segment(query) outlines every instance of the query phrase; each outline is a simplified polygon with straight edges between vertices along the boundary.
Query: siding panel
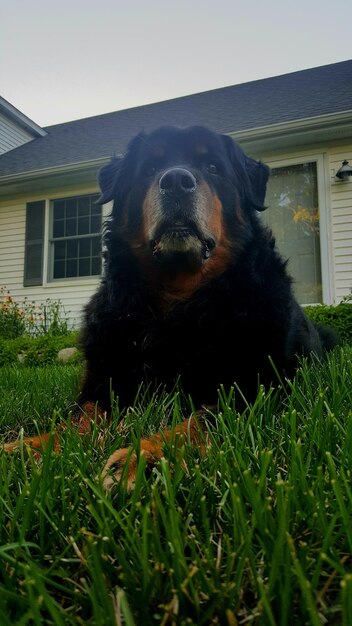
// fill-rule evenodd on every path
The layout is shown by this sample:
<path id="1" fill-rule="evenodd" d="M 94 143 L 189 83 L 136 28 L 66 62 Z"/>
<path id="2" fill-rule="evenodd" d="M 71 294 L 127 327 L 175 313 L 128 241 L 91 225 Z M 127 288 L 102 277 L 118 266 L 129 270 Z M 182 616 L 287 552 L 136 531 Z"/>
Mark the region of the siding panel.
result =
<path id="1" fill-rule="evenodd" d="M 350 294 L 352 287 L 352 182 L 339 182 L 335 177 L 336 172 L 340 167 L 343 160 L 346 159 L 352 162 L 352 146 L 350 145 L 344 149 L 340 147 L 332 148 L 329 154 L 330 182 L 332 239 L 334 256 L 335 282 L 335 299 L 337 303 L 344 297 Z"/>
<path id="2" fill-rule="evenodd" d="M 0 287 L 7 287 L 16 301 L 21 305 L 26 297 L 28 301 L 35 303 L 37 308 L 49 298 L 56 301 L 60 299 L 69 318 L 70 324 L 76 327 L 80 324 L 83 307 L 94 292 L 99 282 L 97 278 L 78 280 L 56 283 L 49 283 L 43 286 L 23 287 L 24 254 L 25 246 L 25 230 L 26 200 L 10 205 L 0 207 Z"/>
<path id="3" fill-rule="evenodd" d="M 33 136 L 10 119 L 0 112 L 0 154 L 4 153 L 10 150 L 24 144 L 33 139 Z"/>

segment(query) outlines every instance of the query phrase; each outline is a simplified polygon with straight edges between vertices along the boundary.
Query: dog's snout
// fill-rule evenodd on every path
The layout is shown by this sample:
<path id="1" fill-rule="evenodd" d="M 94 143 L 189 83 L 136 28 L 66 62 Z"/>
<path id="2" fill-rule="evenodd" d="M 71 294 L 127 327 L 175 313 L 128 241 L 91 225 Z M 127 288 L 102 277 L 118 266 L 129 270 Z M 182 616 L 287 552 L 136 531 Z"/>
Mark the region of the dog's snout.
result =
<path id="1" fill-rule="evenodd" d="M 195 177 L 189 170 L 179 167 L 174 167 L 165 172 L 160 179 L 159 184 L 159 189 L 161 193 L 175 197 L 179 197 L 189 193 L 195 192 L 197 185 Z"/>

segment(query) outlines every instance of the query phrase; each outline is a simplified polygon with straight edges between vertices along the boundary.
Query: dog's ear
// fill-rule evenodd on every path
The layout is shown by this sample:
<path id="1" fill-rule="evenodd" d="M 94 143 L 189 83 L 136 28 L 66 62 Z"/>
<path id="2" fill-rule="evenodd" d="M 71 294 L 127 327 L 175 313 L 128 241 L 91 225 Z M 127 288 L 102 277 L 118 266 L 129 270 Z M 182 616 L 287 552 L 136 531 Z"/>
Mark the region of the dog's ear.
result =
<path id="1" fill-rule="evenodd" d="M 101 194 L 97 201 L 97 204 L 104 204 L 114 199 L 114 193 L 117 183 L 119 172 L 121 168 L 122 159 L 114 157 L 110 162 L 110 163 L 100 169 L 98 177 L 99 185 L 102 193 Z"/>
<path id="2" fill-rule="evenodd" d="M 146 134 L 140 133 L 130 141 L 127 151 L 124 157 L 115 157 L 111 159 L 110 163 L 103 167 L 99 172 L 98 179 L 102 193 L 97 202 L 99 204 L 104 204 L 112 200 L 116 200 L 118 195 L 120 200 L 124 195 L 128 188 L 127 180 L 131 177 L 126 175 L 127 171 L 130 175 L 134 170 L 137 159 L 139 147 L 142 141 L 145 140 Z M 124 175 L 120 176 L 123 171 Z"/>
<path id="3" fill-rule="evenodd" d="M 250 201 L 253 207 L 258 211 L 263 211 L 267 208 L 264 203 L 266 192 L 267 182 L 270 174 L 270 170 L 268 166 L 249 157 L 245 156 L 245 163 L 246 169 L 250 183 Z"/>
<path id="4" fill-rule="evenodd" d="M 228 156 L 239 183 L 241 196 L 246 205 L 259 211 L 263 211 L 266 209 L 264 202 L 266 191 L 266 187 L 269 176 L 270 170 L 268 166 L 245 155 L 243 151 L 238 144 L 233 141 L 228 135 L 221 135 L 225 145 Z"/>

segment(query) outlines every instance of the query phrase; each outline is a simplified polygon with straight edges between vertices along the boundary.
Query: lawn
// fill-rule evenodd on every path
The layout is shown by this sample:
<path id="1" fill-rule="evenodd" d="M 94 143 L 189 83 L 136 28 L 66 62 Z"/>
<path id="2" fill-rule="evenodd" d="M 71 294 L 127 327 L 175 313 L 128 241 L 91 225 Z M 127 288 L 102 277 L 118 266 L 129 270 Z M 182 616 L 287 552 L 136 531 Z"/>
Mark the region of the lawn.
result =
<path id="1" fill-rule="evenodd" d="M 77 625 L 226 625 L 249 624 L 286 626 L 311 624 L 352 625 L 352 348 L 336 349 L 324 365 L 303 363 L 295 379 L 280 397 L 276 390 L 260 390 L 255 404 L 238 412 L 238 390 L 220 391 L 216 431 L 209 429 L 211 444 L 204 457 L 186 445 L 176 457 L 173 451 L 147 477 L 140 463 L 135 490 L 128 494 L 120 485 L 111 493 L 103 492 L 99 472 L 109 454 L 117 447 L 136 443 L 140 435 L 183 419 L 179 396 L 139 397 L 133 410 L 126 415 L 123 431 L 117 432 L 119 409 L 116 403 L 113 421 L 102 436 L 95 428 L 94 443 L 79 439 L 73 431 L 66 434 L 60 455 L 48 449 L 39 462 L 20 449 L 13 455 L 0 454 L 1 473 L 0 494 L 0 620 L 1 626 L 34 624 Z M 78 366 L 53 366 L 42 368 L 0 367 L 0 422 L 3 441 L 23 426 L 26 434 L 49 427 L 75 396 L 80 372 Z"/>

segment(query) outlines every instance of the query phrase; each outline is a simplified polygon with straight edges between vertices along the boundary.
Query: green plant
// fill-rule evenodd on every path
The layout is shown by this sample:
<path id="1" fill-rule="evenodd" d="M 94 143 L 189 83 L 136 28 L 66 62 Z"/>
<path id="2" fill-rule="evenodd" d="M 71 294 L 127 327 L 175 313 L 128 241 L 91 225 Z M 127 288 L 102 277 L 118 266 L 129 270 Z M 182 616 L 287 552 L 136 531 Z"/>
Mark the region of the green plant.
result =
<path id="1" fill-rule="evenodd" d="M 304 308 L 304 310 L 308 317 L 315 323 L 325 326 L 330 327 L 336 331 L 341 342 L 345 342 L 352 343 L 352 305 L 349 301 L 349 298 L 347 298 L 336 306 L 319 305 L 315 306 L 308 306 Z"/>
<path id="2" fill-rule="evenodd" d="M 260 390 L 255 402 L 240 413 L 236 409 L 236 389 L 221 391 L 209 425 L 209 446 L 204 456 L 187 444 L 176 454 L 166 447 L 164 459 L 146 476 L 141 457 L 134 491 L 127 494 L 121 485 L 111 493 L 104 493 L 99 475 L 104 461 L 114 449 L 131 444 L 137 451 L 139 438 L 167 423 L 176 424 L 184 417 L 178 395 L 140 396 L 133 409 L 124 414 L 124 426 L 116 428 L 122 416 L 116 403 L 110 424 L 95 423 L 90 438 L 80 438 L 74 428 L 65 432 L 59 455 L 49 446 L 40 461 L 22 449 L 12 456 L 0 455 L 0 598 L 0 624 L 47 624 L 79 626 L 83 624 L 166 626 L 252 624 L 256 626 L 347 625 L 352 624 L 351 533 L 352 399 L 352 347 L 345 346 L 330 353 L 325 363 L 304 361 L 281 398 L 274 389 Z M 44 430 L 75 397 L 79 374 L 78 367 L 49 367 L 35 369 L 10 367 L 0 370 L 0 419 L 9 439 L 22 423 L 27 433 Z"/>
<path id="3" fill-rule="evenodd" d="M 40 314 L 36 322 L 34 333 L 37 334 L 46 333 L 54 336 L 58 336 L 66 334 L 69 328 L 68 323 L 68 316 L 63 305 L 60 300 L 54 301 L 53 302 L 49 297 L 45 302 L 40 305 Z"/>
<path id="4" fill-rule="evenodd" d="M 11 365 L 0 368 L 0 387 L 2 391 L 2 396 L 0 400 L 0 430 L 16 429 L 17 433 L 22 427 L 31 433 L 35 432 L 34 423 L 39 420 L 41 433 L 49 429 L 53 414 L 64 414 L 77 395 L 82 366 L 53 364 L 35 367 L 26 367 L 16 364 Z"/>
<path id="5" fill-rule="evenodd" d="M 0 339 L 0 367 L 5 365 L 16 364 L 33 367 L 48 364 L 54 364 L 57 360 L 57 354 L 62 348 L 75 347 L 77 342 L 77 333 L 71 332 L 64 335 L 53 335 L 49 334 L 33 337 L 26 335 L 12 340 Z M 79 351 L 69 360 L 69 363 L 81 363 L 83 360 L 83 354 Z"/>
<path id="6" fill-rule="evenodd" d="M 0 337 L 4 337 L 10 339 L 12 339 L 22 335 L 25 331 L 26 326 L 25 315 L 24 313 L 13 299 L 8 289 L 2 287 L 0 290 Z"/>
<path id="7" fill-rule="evenodd" d="M 16 302 L 10 292 L 6 287 L 0 288 L 0 337 L 7 339 L 11 339 L 22 336 L 26 334 L 33 336 L 44 334 L 49 334 L 55 336 L 65 335 L 69 329 L 68 314 L 60 300 L 55 301 L 47 298 L 45 302 L 38 304 L 34 301 L 29 301 L 26 296 L 21 303 Z"/>

